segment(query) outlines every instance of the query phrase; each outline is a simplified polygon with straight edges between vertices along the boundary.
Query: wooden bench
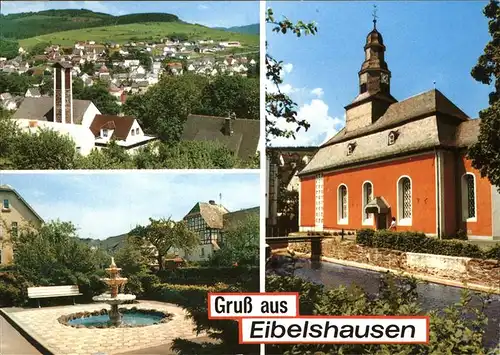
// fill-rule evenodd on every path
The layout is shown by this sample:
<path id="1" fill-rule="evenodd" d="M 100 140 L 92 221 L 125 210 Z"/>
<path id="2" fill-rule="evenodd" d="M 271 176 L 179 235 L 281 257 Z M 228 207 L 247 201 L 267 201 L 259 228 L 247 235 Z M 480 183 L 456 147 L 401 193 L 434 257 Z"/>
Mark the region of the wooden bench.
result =
<path id="1" fill-rule="evenodd" d="M 27 289 L 28 293 L 28 298 L 38 299 L 38 305 L 41 309 L 40 303 L 40 299 L 42 298 L 69 297 L 73 297 L 73 303 L 75 304 L 74 297 L 82 295 L 79 291 L 78 285 L 66 285 L 64 286 L 54 286 L 34 287 L 30 287 Z"/>

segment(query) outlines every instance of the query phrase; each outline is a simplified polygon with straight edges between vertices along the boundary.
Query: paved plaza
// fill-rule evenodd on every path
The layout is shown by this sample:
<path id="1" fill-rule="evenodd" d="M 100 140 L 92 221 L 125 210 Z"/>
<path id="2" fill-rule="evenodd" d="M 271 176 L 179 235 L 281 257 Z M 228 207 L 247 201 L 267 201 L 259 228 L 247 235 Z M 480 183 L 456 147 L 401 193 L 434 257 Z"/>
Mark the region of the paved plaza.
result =
<path id="1" fill-rule="evenodd" d="M 140 309 L 155 309 L 173 314 L 172 319 L 166 323 L 144 327 L 126 328 L 102 329 L 75 328 L 61 324 L 58 320 L 60 316 L 83 311 L 90 312 L 110 307 L 108 305 L 99 303 L 82 305 L 20 310 L 4 309 L 8 316 L 24 330 L 51 352 L 55 354 L 73 355 L 108 355 L 117 354 L 170 344 L 176 338 L 192 339 L 198 336 L 193 332 L 194 325 L 191 320 L 186 318 L 186 312 L 176 305 L 151 301 L 140 301 L 139 304 L 127 305 L 122 306 L 126 308 L 136 307 Z M 207 335 L 202 333 L 199 337 Z"/>

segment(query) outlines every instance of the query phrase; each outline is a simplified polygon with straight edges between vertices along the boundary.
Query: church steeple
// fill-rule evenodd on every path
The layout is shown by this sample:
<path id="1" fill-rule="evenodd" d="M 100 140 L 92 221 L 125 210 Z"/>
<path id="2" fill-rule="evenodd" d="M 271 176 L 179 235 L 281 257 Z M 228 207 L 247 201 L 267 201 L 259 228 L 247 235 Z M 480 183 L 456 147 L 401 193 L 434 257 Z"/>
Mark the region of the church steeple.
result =
<path id="1" fill-rule="evenodd" d="M 391 95 L 390 94 L 390 80 L 391 74 L 385 61 L 384 56 L 386 48 L 384 44 L 382 35 L 378 31 L 376 27 L 377 21 L 376 6 L 373 15 L 373 22 L 374 26 L 372 31 L 368 34 L 364 48 L 365 52 L 365 60 L 362 65 L 359 75 L 359 90 L 360 95 L 365 93 L 374 94 L 379 92 Z"/>
<path id="2" fill-rule="evenodd" d="M 373 28 L 366 38 L 366 43 L 364 47 L 365 59 L 358 74 L 359 78 L 359 93 L 352 103 L 345 107 L 347 116 L 346 127 L 347 130 L 353 130 L 376 122 L 385 112 L 390 105 L 398 101 L 390 94 L 390 85 L 391 73 L 385 60 L 385 47 L 382 35 L 377 29 L 377 23 L 376 6 L 373 16 Z"/>

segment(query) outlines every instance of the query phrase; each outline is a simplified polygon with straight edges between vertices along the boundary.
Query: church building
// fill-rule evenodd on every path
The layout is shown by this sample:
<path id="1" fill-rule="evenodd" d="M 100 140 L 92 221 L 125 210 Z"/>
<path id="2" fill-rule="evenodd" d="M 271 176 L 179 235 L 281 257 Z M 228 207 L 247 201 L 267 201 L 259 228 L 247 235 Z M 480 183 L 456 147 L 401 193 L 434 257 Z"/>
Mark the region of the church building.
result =
<path id="1" fill-rule="evenodd" d="M 465 232 L 469 239 L 491 239 L 500 236 L 500 195 L 497 189 L 471 165 L 471 161 L 466 158 L 467 148 L 477 140 L 480 120 L 470 118 L 436 88 L 398 102 L 391 94 L 391 73 L 384 58 L 386 48 L 374 20 L 374 29 L 368 34 L 365 47 L 365 59 L 359 72 L 359 94 L 346 108 L 346 126 L 322 146 L 300 174 L 300 201 L 299 224 L 301 231 L 326 231 L 353 230 L 365 228 L 386 229 L 395 217 L 397 231 L 417 231 L 436 236 L 453 236 L 460 231 Z"/>

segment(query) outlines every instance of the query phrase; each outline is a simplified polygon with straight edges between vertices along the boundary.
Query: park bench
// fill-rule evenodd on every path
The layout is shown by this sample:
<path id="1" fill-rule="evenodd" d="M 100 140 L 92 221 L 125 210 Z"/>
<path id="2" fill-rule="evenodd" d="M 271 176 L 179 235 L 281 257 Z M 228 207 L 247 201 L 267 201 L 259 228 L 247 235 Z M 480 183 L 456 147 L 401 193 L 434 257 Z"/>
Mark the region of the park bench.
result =
<path id="1" fill-rule="evenodd" d="M 27 289 L 28 293 L 28 298 L 37 299 L 39 308 L 40 308 L 40 299 L 43 298 L 68 297 L 73 297 L 73 302 L 75 305 L 75 301 L 74 297 L 78 296 L 83 294 L 79 292 L 79 289 L 77 285 L 66 285 L 64 286 L 52 286 L 34 287 L 30 287 Z"/>

